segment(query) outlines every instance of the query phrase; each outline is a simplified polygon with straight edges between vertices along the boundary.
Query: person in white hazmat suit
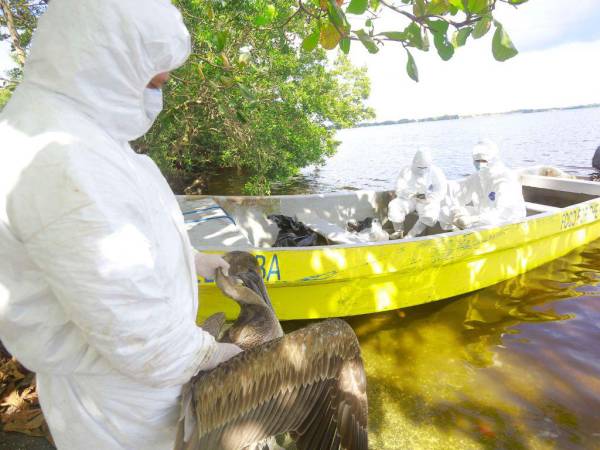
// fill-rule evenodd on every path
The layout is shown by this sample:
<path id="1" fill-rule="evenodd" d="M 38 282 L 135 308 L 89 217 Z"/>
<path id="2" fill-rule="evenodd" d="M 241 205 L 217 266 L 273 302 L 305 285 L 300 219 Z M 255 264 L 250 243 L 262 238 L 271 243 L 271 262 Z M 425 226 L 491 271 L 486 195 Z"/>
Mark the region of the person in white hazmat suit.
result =
<path id="1" fill-rule="evenodd" d="M 407 215 L 415 210 L 419 219 L 406 235 L 407 238 L 417 237 L 428 227 L 432 227 L 438 222 L 440 211 L 440 203 L 446 195 L 447 189 L 447 182 L 443 171 L 433 164 L 430 152 L 424 148 L 416 152 L 411 166 L 405 167 L 402 171 L 396 183 L 396 198 L 389 203 L 388 210 L 388 219 L 392 222 L 395 232 L 391 237 L 393 238 L 401 236 L 404 230 L 404 222 Z"/>
<path id="2" fill-rule="evenodd" d="M 516 172 L 506 167 L 500 159 L 498 147 L 492 141 L 484 140 L 475 146 L 472 153 L 473 163 L 477 171 L 465 179 L 455 184 L 450 189 L 450 197 L 453 205 L 451 211 L 452 222 L 457 228 L 464 229 L 479 226 L 494 225 L 526 218 L 526 208 L 521 185 Z"/>
<path id="3" fill-rule="evenodd" d="M 157 167 L 148 157 L 136 154 L 127 143 L 147 133 L 161 107 L 160 85 L 167 79 L 166 73 L 184 63 L 190 52 L 190 37 L 177 10 L 166 0 L 53 0 L 39 23 L 24 72 L 24 79 L 0 116 L 0 340 L 26 367 L 36 372 L 41 406 L 59 450 L 171 449 L 174 443 L 181 387 L 200 370 L 213 368 L 241 351 L 235 345 L 218 343 L 194 323 L 197 310 L 197 275 L 212 277 L 217 267 L 228 269 L 223 258 L 193 252 L 176 199 Z"/>

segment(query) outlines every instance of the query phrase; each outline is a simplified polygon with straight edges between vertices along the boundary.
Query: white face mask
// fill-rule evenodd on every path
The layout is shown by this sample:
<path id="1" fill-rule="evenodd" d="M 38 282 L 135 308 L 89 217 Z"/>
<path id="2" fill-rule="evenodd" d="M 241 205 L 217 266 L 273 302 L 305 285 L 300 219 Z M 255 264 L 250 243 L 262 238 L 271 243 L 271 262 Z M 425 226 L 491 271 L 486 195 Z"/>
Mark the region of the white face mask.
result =
<path id="1" fill-rule="evenodd" d="M 416 176 L 421 177 L 425 176 L 428 172 L 429 168 L 427 167 L 417 167 L 413 169 L 413 172 Z"/>
<path id="2" fill-rule="evenodd" d="M 161 89 L 146 88 L 144 91 L 144 106 L 147 117 L 153 122 L 154 122 L 162 110 L 163 108 L 163 94 Z"/>
<path id="3" fill-rule="evenodd" d="M 474 161 L 474 166 L 477 171 L 484 171 L 489 168 L 489 163 L 486 161 Z"/>

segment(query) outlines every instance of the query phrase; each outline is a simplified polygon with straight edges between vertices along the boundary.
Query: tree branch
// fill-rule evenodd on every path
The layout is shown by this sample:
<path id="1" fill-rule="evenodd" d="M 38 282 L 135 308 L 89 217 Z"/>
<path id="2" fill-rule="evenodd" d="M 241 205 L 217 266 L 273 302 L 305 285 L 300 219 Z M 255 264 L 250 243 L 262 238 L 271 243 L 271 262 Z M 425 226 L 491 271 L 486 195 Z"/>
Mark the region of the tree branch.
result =
<path id="1" fill-rule="evenodd" d="M 427 15 L 418 17 L 408 12 L 401 9 L 393 4 L 389 3 L 385 0 L 380 0 L 380 3 L 386 7 L 408 18 L 412 21 L 420 24 L 424 24 L 427 19 L 434 18 L 438 18 L 446 21 L 451 25 L 458 29 L 463 27 L 469 25 L 475 24 L 481 20 L 481 16 L 475 17 L 471 17 L 468 15 L 466 20 L 461 22 L 456 22 L 437 15 Z"/>
<path id="2" fill-rule="evenodd" d="M 17 61 L 22 68 L 25 64 L 26 56 L 25 52 L 20 44 L 20 39 L 14 22 L 14 18 L 9 5 L 6 0 L 0 0 L 0 7 L 6 20 L 6 24 L 10 34 L 11 38 L 11 42 L 17 54 Z"/>

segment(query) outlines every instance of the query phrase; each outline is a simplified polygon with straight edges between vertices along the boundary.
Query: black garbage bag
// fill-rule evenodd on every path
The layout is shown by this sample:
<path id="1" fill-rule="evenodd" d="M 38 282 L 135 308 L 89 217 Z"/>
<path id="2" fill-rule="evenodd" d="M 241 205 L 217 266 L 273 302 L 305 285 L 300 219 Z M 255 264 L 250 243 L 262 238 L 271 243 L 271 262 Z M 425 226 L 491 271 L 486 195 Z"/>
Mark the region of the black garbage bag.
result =
<path id="1" fill-rule="evenodd" d="M 360 221 L 352 220 L 348 222 L 347 223 L 348 232 L 349 231 L 358 233 L 366 229 L 371 228 L 374 218 L 372 217 L 368 217 L 363 220 Z"/>
<path id="2" fill-rule="evenodd" d="M 301 222 L 291 217 L 283 215 L 270 215 L 266 218 L 276 223 L 280 230 L 273 246 L 276 247 L 307 247 L 312 246 L 327 245 L 327 242 L 325 238 L 314 231 L 308 228 Z"/>

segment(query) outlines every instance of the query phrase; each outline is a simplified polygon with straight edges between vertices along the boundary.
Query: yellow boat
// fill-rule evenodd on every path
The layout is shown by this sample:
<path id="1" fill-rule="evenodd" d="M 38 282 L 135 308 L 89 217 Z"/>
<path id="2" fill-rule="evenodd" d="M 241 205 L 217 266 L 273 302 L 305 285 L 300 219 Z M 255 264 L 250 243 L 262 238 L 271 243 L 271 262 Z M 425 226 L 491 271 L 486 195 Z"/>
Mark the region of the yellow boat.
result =
<path id="1" fill-rule="evenodd" d="M 576 248 L 600 237 L 600 184 L 595 182 L 524 175 L 522 181 L 528 212 L 528 218 L 500 226 L 433 234 L 423 237 L 374 243 L 355 242 L 345 228 L 348 220 L 369 217 L 386 218 L 391 192 L 355 191 L 319 195 L 258 197 L 202 196 L 186 196 L 178 199 L 185 215 L 192 244 L 200 251 L 225 252 L 235 249 L 248 251 L 254 254 L 263 270 L 264 277 L 278 317 L 283 320 L 328 318 L 366 314 L 418 305 L 474 291 L 516 276 L 566 254 Z M 283 248 L 270 247 L 279 232 L 277 226 L 266 218 L 271 214 L 285 214 L 313 224 L 339 244 L 317 247 Z M 237 306 L 221 294 L 212 281 L 200 279 L 199 283 L 200 293 L 200 320 L 215 312 L 224 311 L 231 319 L 238 314 Z"/>

